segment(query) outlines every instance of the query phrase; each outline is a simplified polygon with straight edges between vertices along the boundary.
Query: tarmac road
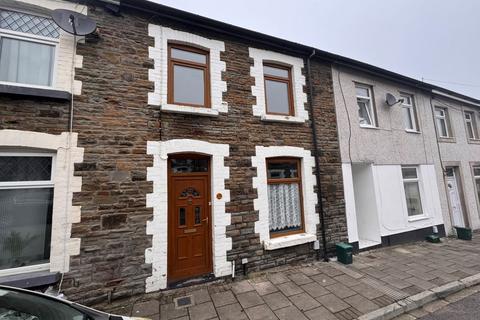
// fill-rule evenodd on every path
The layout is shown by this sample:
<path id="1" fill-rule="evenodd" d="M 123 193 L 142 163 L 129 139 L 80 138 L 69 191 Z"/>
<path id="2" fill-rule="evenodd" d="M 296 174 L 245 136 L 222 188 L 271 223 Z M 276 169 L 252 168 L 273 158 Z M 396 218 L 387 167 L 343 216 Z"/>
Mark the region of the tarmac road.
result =
<path id="1" fill-rule="evenodd" d="M 480 292 L 472 295 L 464 299 L 450 304 L 446 306 L 427 316 L 420 318 L 420 320 L 476 320 L 480 319 Z"/>

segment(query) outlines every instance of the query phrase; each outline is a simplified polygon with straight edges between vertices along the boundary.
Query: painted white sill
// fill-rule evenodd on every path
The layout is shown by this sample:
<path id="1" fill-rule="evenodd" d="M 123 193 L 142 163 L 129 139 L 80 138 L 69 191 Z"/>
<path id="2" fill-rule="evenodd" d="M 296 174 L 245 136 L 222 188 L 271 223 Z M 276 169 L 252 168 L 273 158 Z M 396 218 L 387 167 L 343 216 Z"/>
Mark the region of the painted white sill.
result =
<path id="1" fill-rule="evenodd" d="M 287 247 L 299 245 L 316 241 L 317 239 L 316 235 L 304 233 L 289 235 L 281 237 L 277 237 L 264 241 L 264 250 L 274 250 Z"/>
<path id="2" fill-rule="evenodd" d="M 409 223 L 410 222 L 414 222 L 424 220 L 428 220 L 429 218 L 428 216 L 424 215 L 420 215 L 418 216 L 413 216 L 408 218 Z"/>
<path id="3" fill-rule="evenodd" d="M 360 124 L 360 127 L 366 129 L 372 129 L 379 130 L 379 128 L 375 126 L 368 125 L 364 125 Z"/>
<path id="4" fill-rule="evenodd" d="M 189 114 L 193 114 L 205 116 L 218 116 L 219 114 L 218 110 L 210 108 L 200 107 L 196 107 L 180 105 L 170 104 L 165 104 L 161 105 L 161 111 L 168 112 L 176 113 Z"/>
<path id="5" fill-rule="evenodd" d="M 421 132 L 416 130 L 406 129 L 404 130 L 408 133 L 419 134 L 421 134 Z"/>
<path id="6" fill-rule="evenodd" d="M 42 271 L 46 271 L 50 270 L 50 263 L 46 263 L 44 264 L 40 264 L 34 265 L 8 269 L 0 270 L 0 276 L 8 276 L 21 274 L 26 273 Z"/>
<path id="7" fill-rule="evenodd" d="M 275 115 L 265 114 L 261 116 L 261 120 L 263 121 L 270 122 L 278 122 L 297 123 L 304 123 L 305 121 L 305 119 L 300 117 L 291 116 Z"/>

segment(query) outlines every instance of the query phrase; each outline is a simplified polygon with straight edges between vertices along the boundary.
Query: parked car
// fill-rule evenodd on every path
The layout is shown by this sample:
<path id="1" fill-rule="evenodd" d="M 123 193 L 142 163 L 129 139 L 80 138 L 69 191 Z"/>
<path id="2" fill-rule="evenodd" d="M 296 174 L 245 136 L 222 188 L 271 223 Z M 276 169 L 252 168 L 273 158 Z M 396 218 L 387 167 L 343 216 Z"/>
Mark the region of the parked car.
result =
<path id="1" fill-rule="evenodd" d="M 127 317 L 109 314 L 66 300 L 57 298 L 41 293 L 28 290 L 4 286 L 0 286 L 0 320 L 93 320 L 149 320 L 144 318 L 137 318 Z"/>

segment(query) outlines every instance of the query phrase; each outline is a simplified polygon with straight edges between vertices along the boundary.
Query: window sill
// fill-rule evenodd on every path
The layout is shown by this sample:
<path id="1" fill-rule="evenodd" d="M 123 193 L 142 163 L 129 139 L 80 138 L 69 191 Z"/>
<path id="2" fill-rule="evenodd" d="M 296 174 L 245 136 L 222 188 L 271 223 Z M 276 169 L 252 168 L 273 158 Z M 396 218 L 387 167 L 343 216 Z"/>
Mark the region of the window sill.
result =
<path id="1" fill-rule="evenodd" d="M 17 96 L 34 97 L 48 98 L 58 100 L 62 100 L 71 101 L 71 96 L 70 92 L 58 90 L 46 88 L 41 88 L 24 86 L 18 85 L 0 84 L 0 93 Z"/>
<path id="2" fill-rule="evenodd" d="M 480 139 L 468 139 L 468 143 L 471 144 L 480 144 Z"/>
<path id="3" fill-rule="evenodd" d="M 424 215 L 419 215 L 417 218 L 416 216 L 410 217 L 408 218 L 408 222 L 414 222 L 418 221 L 427 220 L 429 219 L 429 217 Z"/>
<path id="4" fill-rule="evenodd" d="M 456 142 L 455 138 L 451 137 L 438 137 L 438 141 L 440 142 L 447 143 L 456 143 Z"/>
<path id="5" fill-rule="evenodd" d="M 421 132 L 420 131 L 414 130 L 405 129 L 405 132 L 415 134 L 421 134 Z"/>
<path id="6" fill-rule="evenodd" d="M 264 250 L 272 250 L 299 245 L 316 241 L 318 239 L 315 235 L 304 233 L 289 235 L 280 237 L 276 237 L 269 240 L 264 241 Z"/>
<path id="7" fill-rule="evenodd" d="M 9 286 L 21 288 L 31 288 L 51 285 L 57 283 L 60 279 L 60 272 L 52 273 L 48 271 L 38 271 L 36 272 L 32 272 L 14 275 L 0 277 L 0 285 L 4 285 Z"/>
<path id="8" fill-rule="evenodd" d="M 295 123 L 303 123 L 307 120 L 306 119 L 298 117 L 293 116 L 273 115 L 269 114 L 265 114 L 261 116 L 261 120 L 267 122 L 276 122 Z"/>
<path id="9" fill-rule="evenodd" d="M 366 129 L 370 129 L 379 130 L 379 128 L 375 126 L 365 125 L 360 125 L 360 128 Z"/>
<path id="10" fill-rule="evenodd" d="M 161 105 L 161 111 L 166 112 L 176 113 L 187 114 L 192 114 L 206 116 L 218 116 L 219 114 L 218 110 L 210 108 L 202 107 L 196 107 L 180 105 L 170 104 L 163 104 L 165 105 Z"/>

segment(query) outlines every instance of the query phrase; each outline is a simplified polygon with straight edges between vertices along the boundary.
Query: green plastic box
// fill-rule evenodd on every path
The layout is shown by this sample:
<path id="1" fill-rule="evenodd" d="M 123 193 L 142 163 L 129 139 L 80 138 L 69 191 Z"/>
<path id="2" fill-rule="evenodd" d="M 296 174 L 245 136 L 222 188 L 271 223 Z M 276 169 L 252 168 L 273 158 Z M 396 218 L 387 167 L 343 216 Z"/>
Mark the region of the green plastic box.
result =
<path id="1" fill-rule="evenodd" d="M 353 248 L 350 244 L 342 242 L 336 244 L 336 249 L 337 257 L 338 261 L 344 264 L 352 264 L 353 260 Z"/>
<path id="2" fill-rule="evenodd" d="M 455 227 L 457 234 L 458 239 L 465 240 L 472 240 L 472 231 L 470 228 L 460 227 Z"/>

